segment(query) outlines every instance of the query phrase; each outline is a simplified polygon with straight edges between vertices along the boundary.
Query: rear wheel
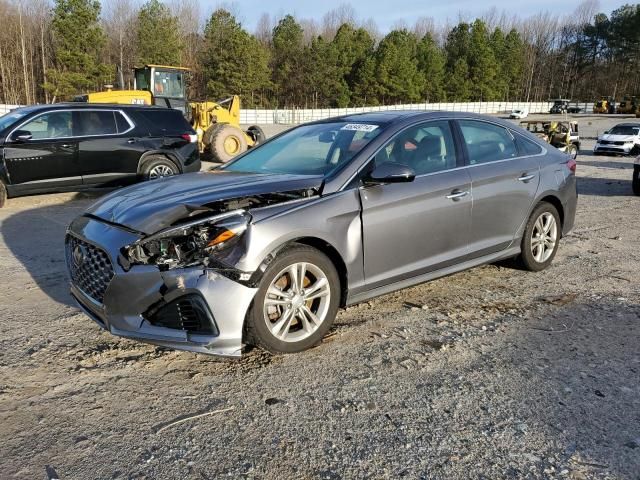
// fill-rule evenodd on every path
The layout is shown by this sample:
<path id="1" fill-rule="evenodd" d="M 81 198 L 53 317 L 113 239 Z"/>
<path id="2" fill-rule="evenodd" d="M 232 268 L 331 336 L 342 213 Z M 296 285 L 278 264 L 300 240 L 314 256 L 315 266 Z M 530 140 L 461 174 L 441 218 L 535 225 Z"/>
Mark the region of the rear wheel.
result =
<path id="1" fill-rule="evenodd" d="M 533 211 L 526 225 L 522 241 L 520 260 L 525 269 L 532 271 L 541 271 L 548 267 L 551 263 L 556 254 L 559 244 L 561 233 L 561 226 L 558 212 L 554 206 L 546 202 L 542 202 Z"/>
<path id="2" fill-rule="evenodd" d="M 143 168 L 143 175 L 146 180 L 153 180 L 178 174 L 179 171 L 175 163 L 163 156 L 159 155 L 153 155 L 146 159 Z"/>
<path id="3" fill-rule="evenodd" d="M 215 127 L 211 135 L 209 148 L 213 160 L 221 163 L 225 163 L 231 160 L 233 157 L 246 151 L 248 147 L 245 133 L 239 128 L 229 124 L 222 124 Z"/>
<path id="4" fill-rule="evenodd" d="M 638 196 L 640 196 L 640 166 L 634 166 L 634 170 L 632 180 L 632 189 L 634 194 Z"/>
<path id="5" fill-rule="evenodd" d="M 273 353 L 293 353 L 307 349 L 320 342 L 333 323 L 338 309 L 340 297 L 340 281 L 333 263 L 321 252 L 311 247 L 300 245 L 289 248 L 278 255 L 265 272 L 247 317 L 246 338 L 248 343 L 262 348 Z"/>
<path id="6" fill-rule="evenodd" d="M 578 152 L 578 147 L 574 144 L 569 144 L 567 147 L 567 153 L 570 157 L 571 158 L 575 160 L 577 158 Z"/>

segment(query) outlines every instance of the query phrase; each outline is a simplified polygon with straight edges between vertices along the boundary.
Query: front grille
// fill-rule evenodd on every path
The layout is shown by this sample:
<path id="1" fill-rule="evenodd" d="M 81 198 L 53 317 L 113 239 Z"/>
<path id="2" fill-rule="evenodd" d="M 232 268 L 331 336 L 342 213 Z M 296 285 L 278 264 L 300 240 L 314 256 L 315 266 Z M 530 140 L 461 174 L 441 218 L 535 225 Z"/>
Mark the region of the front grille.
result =
<path id="1" fill-rule="evenodd" d="M 91 244 L 71 235 L 67 235 L 66 240 L 66 254 L 67 264 L 72 283 L 83 292 L 102 305 L 105 292 L 114 274 L 112 264 L 106 252 Z"/>
<path id="2" fill-rule="evenodd" d="M 203 298 L 199 295 L 195 294 L 188 294 L 177 299 L 169 303 L 158 305 L 151 308 L 144 316 L 151 324 L 162 327 L 181 330 L 193 333 L 212 335 L 218 335 L 218 331 L 211 313 Z"/>

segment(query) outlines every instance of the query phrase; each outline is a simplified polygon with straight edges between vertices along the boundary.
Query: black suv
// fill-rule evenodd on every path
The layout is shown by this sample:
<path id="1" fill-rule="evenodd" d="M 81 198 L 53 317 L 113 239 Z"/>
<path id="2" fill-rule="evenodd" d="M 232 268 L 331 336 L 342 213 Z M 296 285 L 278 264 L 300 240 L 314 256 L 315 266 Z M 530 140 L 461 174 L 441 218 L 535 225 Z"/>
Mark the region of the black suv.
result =
<path id="1" fill-rule="evenodd" d="M 85 188 L 126 184 L 138 181 L 200 170 L 200 163 L 196 133 L 178 110 L 150 106 L 81 104 L 80 103 L 42 105 L 18 108 L 0 117 L 0 207 L 8 197 L 37 193 L 79 190 Z"/>

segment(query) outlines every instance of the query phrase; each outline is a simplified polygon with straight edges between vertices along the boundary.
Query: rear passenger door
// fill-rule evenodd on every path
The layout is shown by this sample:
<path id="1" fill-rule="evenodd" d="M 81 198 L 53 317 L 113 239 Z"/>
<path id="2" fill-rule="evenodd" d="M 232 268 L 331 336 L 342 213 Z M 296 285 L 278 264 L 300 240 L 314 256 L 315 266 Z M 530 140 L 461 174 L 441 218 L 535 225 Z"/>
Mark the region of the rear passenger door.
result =
<path id="1" fill-rule="evenodd" d="M 83 109 L 74 112 L 75 118 L 74 123 L 75 131 L 79 144 L 78 150 L 79 162 L 81 166 L 84 184 L 106 184 L 116 181 L 120 181 L 128 177 L 132 180 L 136 178 L 138 162 L 144 150 L 139 140 L 134 123 L 123 111 L 106 109 Z"/>
<path id="2" fill-rule="evenodd" d="M 539 155 L 520 154 L 514 137 L 509 130 L 499 125 L 479 120 L 458 120 L 466 151 L 472 185 L 473 201 L 469 247 L 471 256 L 477 257 L 504 250 L 511 245 L 519 228 L 526 220 L 538 189 L 539 181 Z"/>

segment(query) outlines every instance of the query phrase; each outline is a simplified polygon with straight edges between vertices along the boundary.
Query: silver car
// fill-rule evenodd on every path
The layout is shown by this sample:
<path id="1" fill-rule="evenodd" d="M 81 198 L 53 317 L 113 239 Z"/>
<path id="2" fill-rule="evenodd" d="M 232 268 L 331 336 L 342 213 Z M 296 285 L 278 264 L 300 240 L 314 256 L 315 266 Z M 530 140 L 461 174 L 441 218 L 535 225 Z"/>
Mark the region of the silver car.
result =
<path id="1" fill-rule="evenodd" d="M 574 160 L 516 126 L 493 118 L 463 113 L 431 112 L 389 112 L 345 116 L 294 127 L 218 169 L 144 183 L 106 195 L 69 226 L 66 247 L 72 294 L 91 319 L 113 334 L 180 349 L 227 356 L 239 356 L 244 345 L 255 345 L 272 352 L 298 352 L 317 344 L 329 330 L 339 308 L 476 266 L 516 256 L 527 270 L 540 271 L 551 264 L 562 236 L 573 228 L 577 198 Z"/>

